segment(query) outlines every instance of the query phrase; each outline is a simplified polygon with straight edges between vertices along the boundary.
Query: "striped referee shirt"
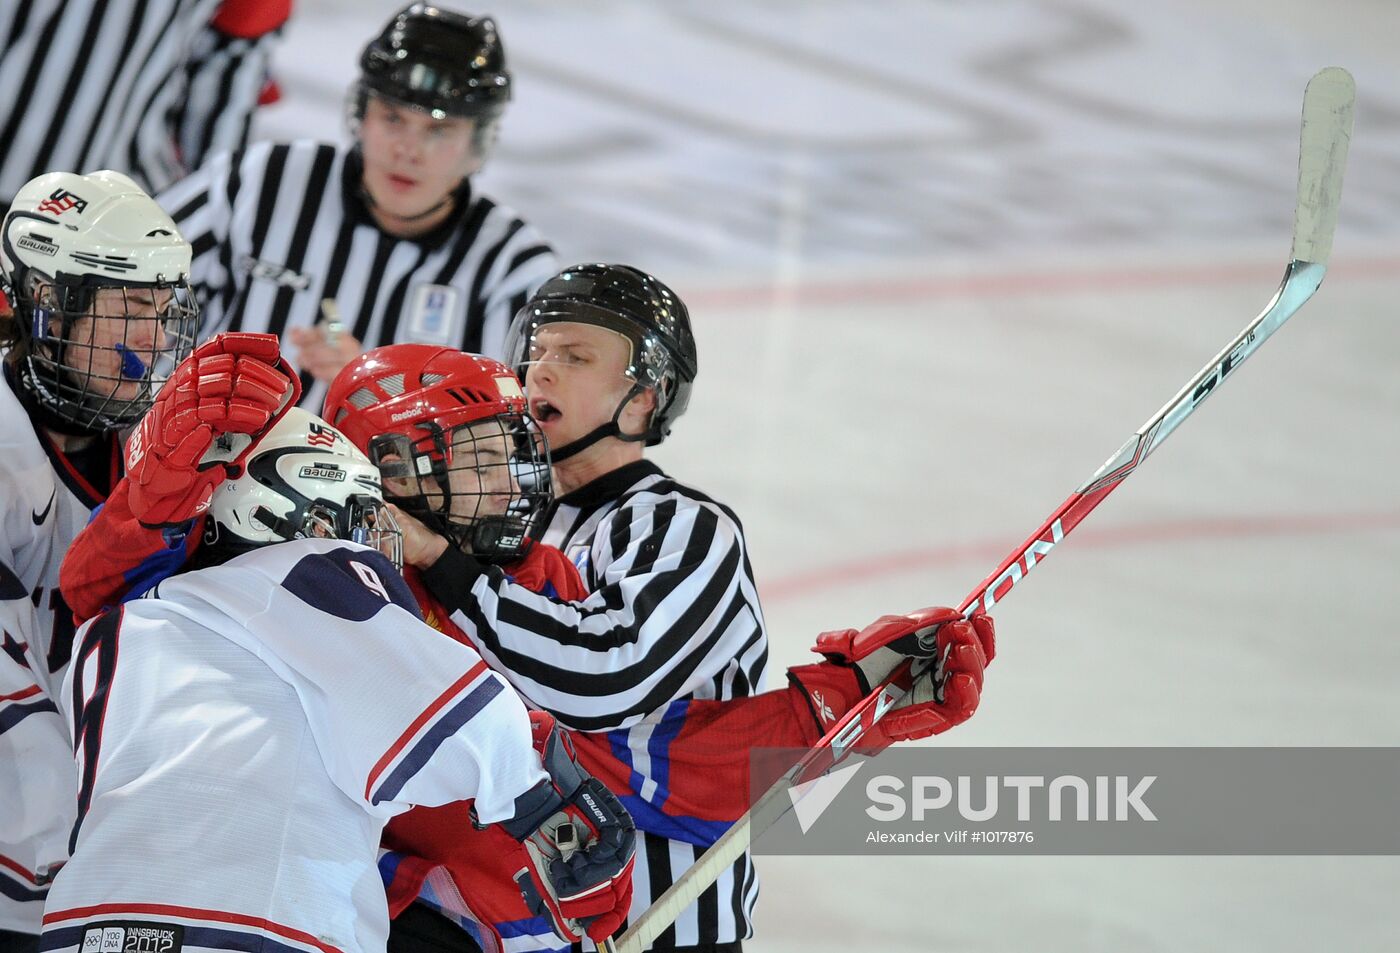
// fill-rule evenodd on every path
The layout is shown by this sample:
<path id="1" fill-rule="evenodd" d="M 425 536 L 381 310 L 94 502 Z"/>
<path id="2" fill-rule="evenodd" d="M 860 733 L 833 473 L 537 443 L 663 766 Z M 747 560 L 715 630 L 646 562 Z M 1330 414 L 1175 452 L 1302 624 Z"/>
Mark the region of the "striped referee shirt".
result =
<path id="1" fill-rule="evenodd" d="M 126 172 L 153 193 L 179 178 L 216 150 L 240 148 L 246 140 L 250 118 L 267 79 L 273 32 L 252 39 L 228 36 L 210 24 L 224 0 L 8 0 L 0 5 L 0 143 L 0 211 L 5 211 L 19 189 L 29 180 L 51 170 L 82 172 L 105 168 Z"/>
<path id="2" fill-rule="evenodd" d="M 191 176 L 157 197 L 194 247 L 192 279 L 202 309 L 201 338 L 222 331 L 270 332 L 281 337 L 291 327 L 310 327 L 322 319 L 324 301 L 335 300 L 345 330 L 368 348 L 402 342 L 439 344 L 500 358 L 510 321 L 534 290 L 558 269 L 554 254 L 538 233 L 511 210 L 462 186 L 452 216 L 432 232 L 413 238 L 396 238 L 377 227 L 360 197 L 362 166 L 356 150 L 308 141 L 287 144 L 257 143 L 241 154 L 220 154 Z M 303 406 L 319 411 L 326 387 L 303 373 Z"/>
<path id="3" fill-rule="evenodd" d="M 558 499 L 539 539 L 562 550 L 578 568 L 591 595 L 582 602 L 561 602 L 512 583 L 498 568 L 484 566 L 452 549 L 423 578 L 490 665 L 532 704 L 552 712 L 573 729 L 607 732 L 642 774 L 653 774 L 637 762 L 664 756 L 664 743 L 651 732 L 671 701 L 685 698 L 726 700 L 760 692 L 767 660 L 767 636 L 741 525 L 732 510 L 667 476 L 651 462 L 638 460 Z M 657 949 L 732 942 L 749 936 L 758 881 L 746 853 L 654 943 Z M 637 916 L 703 854 L 703 846 L 642 831 L 639 836 L 631 917 Z"/>

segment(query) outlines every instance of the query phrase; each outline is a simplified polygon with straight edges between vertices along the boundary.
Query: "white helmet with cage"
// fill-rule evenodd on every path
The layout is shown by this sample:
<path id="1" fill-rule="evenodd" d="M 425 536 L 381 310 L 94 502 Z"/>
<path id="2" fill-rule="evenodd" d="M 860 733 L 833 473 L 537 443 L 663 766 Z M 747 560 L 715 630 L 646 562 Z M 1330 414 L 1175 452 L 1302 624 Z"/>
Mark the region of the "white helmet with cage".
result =
<path id="1" fill-rule="evenodd" d="M 19 190 L 0 231 L 0 270 L 15 310 L 12 346 L 18 381 L 25 396 L 57 427 L 80 433 L 101 433 L 129 426 L 148 409 L 161 375 L 188 354 L 193 345 L 198 313 L 188 282 L 193 251 L 168 214 L 127 176 L 109 170 L 82 175 L 60 171 L 36 177 Z"/>
<path id="2" fill-rule="evenodd" d="M 260 441 L 247 458 L 242 476 L 218 485 L 211 498 L 203 545 L 224 559 L 265 545 L 301 538 L 330 538 L 351 540 L 379 550 L 401 568 L 401 533 L 384 504 L 379 469 L 339 431 L 302 408 L 292 406 Z"/>

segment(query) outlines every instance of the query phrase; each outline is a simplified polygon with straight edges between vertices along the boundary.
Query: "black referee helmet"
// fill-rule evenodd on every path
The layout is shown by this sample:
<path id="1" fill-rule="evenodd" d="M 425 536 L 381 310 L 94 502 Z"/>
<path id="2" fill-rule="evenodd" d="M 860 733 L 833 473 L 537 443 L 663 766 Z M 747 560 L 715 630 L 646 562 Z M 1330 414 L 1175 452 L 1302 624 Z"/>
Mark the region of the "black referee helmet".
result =
<path id="1" fill-rule="evenodd" d="M 643 437 L 648 445 L 658 444 L 668 435 L 675 420 L 685 412 L 698 368 L 698 356 L 687 307 L 674 291 L 653 276 L 634 267 L 618 264 L 592 263 L 570 266 L 544 282 L 515 319 L 505 344 L 508 360 L 519 368 L 527 364 L 536 329 L 556 321 L 598 325 L 623 335 L 632 345 L 632 361 L 626 372 L 637 390 L 653 387 L 657 392 L 657 408 Z"/>
<path id="2" fill-rule="evenodd" d="M 511 77 L 496 24 L 490 16 L 471 16 L 418 1 L 400 10 L 361 52 L 361 76 L 355 91 L 353 119 L 362 118 L 368 93 L 425 111 L 439 120 L 451 116 L 473 119 L 476 124 L 474 145 L 482 159 L 493 141 L 495 127 L 511 95 Z"/>

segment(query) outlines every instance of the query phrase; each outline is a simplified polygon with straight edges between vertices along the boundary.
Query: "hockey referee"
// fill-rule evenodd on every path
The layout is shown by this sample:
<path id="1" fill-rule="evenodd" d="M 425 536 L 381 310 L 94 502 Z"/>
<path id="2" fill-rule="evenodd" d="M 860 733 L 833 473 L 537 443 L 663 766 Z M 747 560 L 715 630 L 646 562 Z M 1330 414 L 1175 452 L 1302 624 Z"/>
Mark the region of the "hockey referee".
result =
<path id="1" fill-rule="evenodd" d="M 401 341 L 438 344 L 499 357 L 511 317 L 557 266 L 550 246 L 511 210 L 474 191 L 469 180 L 488 156 L 512 86 L 495 22 L 416 2 L 397 13 L 361 53 L 361 76 L 351 91 L 349 113 L 355 142 L 348 149 L 311 141 L 255 144 L 242 154 L 220 154 L 193 175 L 158 196 L 194 247 L 193 282 L 202 307 L 201 337 L 228 330 L 274 333 L 303 376 L 303 406 L 319 410 L 327 382 L 363 349 Z"/>

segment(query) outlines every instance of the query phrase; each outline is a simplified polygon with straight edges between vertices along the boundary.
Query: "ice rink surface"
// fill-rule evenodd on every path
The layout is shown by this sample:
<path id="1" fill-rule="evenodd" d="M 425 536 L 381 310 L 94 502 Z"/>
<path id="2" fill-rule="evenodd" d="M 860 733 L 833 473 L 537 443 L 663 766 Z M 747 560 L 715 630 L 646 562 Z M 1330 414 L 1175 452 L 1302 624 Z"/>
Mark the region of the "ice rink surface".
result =
<path id="1" fill-rule="evenodd" d="M 1001 647 L 978 716 L 939 744 L 1024 746 L 1127 745 L 1400 746 L 1400 495 L 1397 491 L 1400 329 L 1400 7 L 1385 0 L 1167 0 L 1154 4 L 1080 0 L 847 3 L 635 2 L 493 3 L 518 81 L 500 146 L 480 185 L 539 225 L 567 259 L 621 259 L 655 271 L 691 303 L 702 367 L 691 409 L 656 458 L 674 475 L 733 505 L 745 522 L 772 638 L 772 684 L 823 629 L 862 625 L 882 613 L 957 602 L 1269 301 L 1288 256 L 1302 87 L 1319 67 L 1345 65 L 1358 81 L 1356 128 L 1331 270 L 1318 295 L 996 612 Z M 762 858 L 755 951 L 1287 951 L 1395 949 L 1400 941 L 1400 858 L 1301 857 Z M 260 119 L 259 135 L 340 137 L 343 96 L 360 46 L 397 5 L 391 0 L 301 0 L 278 71 L 287 99 Z"/>

